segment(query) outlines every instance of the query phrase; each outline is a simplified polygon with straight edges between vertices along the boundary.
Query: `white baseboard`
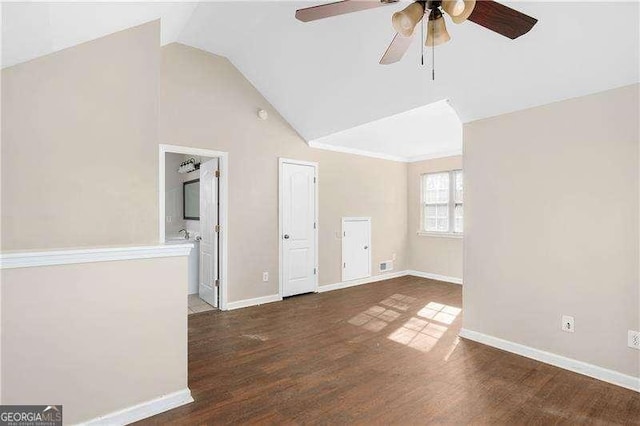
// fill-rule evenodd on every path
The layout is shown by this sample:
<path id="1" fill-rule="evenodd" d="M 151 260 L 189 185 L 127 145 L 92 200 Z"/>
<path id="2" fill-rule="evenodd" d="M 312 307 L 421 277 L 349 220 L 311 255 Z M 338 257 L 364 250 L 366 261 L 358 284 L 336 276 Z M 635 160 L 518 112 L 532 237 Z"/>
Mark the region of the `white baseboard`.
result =
<path id="1" fill-rule="evenodd" d="M 434 280 L 447 282 L 462 285 L 463 283 L 463 279 L 459 278 L 424 272 L 413 270 L 408 270 L 407 273 L 408 275 L 420 277 Z"/>
<path id="2" fill-rule="evenodd" d="M 391 272 L 360 279 L 319 286 L 318 291 L 319 293 L 341 289 L 385 280 L 410 275 L 458 284 L 462 284 L 462 280 L 457 278 L 444 276 L 416 271 L 410 270 L 402 270 L 404 271 Z M 250 299 L 246 299 L 227 303 L 227 310 L 232 310 L 274 302 L 283 300 L 278 294 Z"/>
<path id="3" fill-rule="evenodd" d="M 255 298 L 250 299 L 246 299 L 227 303 L 227 310 L 231 310 L 243 308 L 258 305 L 274 302 L 283 300 L 281 299 L 283 298 L 276 294 L 277 295 L 273 295 Z"/>
<path id="4" fill-rule="evenodd" d="M 318 288 L 318 292 L 325 292 L 361 285 L 376 282 L 408 275 L 407 271 L 399 271 L 397 272 L 381 274 L 361 279 L 320 286 Z"/>
<path id="5" fill-rule="evenodd" d="M 80 423 L 84 425 L 120 425 L 129 424 L 155 415 L 178 407 L 194 401 L 193 400 L 190 390 L 188 388 L 148 401 L 102 416 Z"/>
<path id="6" fill-rule="evenodd" d="M 601 367 L 541 350 L 481 333 L 466 329 L 461 329 L 458 336 L 468 339 L 545 363 L 594 378 L 638 392 L 640 392 L 640 378 L 631 376 Z"/>

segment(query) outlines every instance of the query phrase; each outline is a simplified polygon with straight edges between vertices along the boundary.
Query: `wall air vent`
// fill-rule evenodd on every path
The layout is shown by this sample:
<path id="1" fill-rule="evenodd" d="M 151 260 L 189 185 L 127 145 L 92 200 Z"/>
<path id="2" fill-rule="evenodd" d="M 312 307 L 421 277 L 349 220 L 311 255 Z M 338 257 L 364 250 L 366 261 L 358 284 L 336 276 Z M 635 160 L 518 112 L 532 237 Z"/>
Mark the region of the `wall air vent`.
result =
<path id="1" fill-rule="evenodd" d="M 380 262 L 379 267 L 380 272 L 385 272 L 393 270 L 393 261 L 389 260 L 389 261 Z"/>

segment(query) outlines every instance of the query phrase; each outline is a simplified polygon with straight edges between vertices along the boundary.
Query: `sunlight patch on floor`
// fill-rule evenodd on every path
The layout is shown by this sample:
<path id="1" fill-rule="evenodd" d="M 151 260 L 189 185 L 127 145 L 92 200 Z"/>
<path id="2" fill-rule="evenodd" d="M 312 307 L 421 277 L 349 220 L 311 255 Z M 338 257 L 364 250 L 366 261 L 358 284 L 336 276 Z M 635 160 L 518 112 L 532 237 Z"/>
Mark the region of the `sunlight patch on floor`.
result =
<path id="1" fill-rule="evenodd" d="M 353 325 L 358 326 L 370 331 L 376 332 L 382 330 L 386 325 L 400 316 L 399 312 L 376 305 L 350 319 L 348 322 Z"/>
<path id="2" fill-rule="evenodd" d="M 462 309 L 434 302 L 430 302 L 416 313 L 417 317 L 412 317 L 399 328 L 390 334 L 388 338 L 393 341 L 424 352 L 428 352 L 435 346 L 446 331 L 460 313 Z M 447 359 L 455 348 L 455 345 L 447 356 Z"/>
<path id="3" fill-rule="evenodd" d="M 408 310 L 411 304 L 417 300 L 416 298 L 399 294 L 395 294 L 380 302 L 383 305 L 387 306 L 404 311 Z"/>
<path id="4" fill-rule="evenodd" d="M 270 339 L 268 337 L 256 334 L 249 334 L 247 335 L 243 335 L 240 337 L 246 338 L 251 340 L 255 340 L 263 342 L 264 342 Z"/>
<path id="5" fill-rule="evenodd" d="M 457 347 L 460 342 L 460 338 L 456 336 L 456 337 L 448 352 L 444 359 L 444 361 L 448 361 L 450 357 L 453 353 Z"/>
<path id="6" fill-rule="evenodd" d="M 431 302 L 428 304 L 417 313 L 418 316 L 428 319 L 430 319 L 446 324 L 451 324 L 459 314 L 461 311 L 461 309 L 456 307 L 440 304 L 440 303 Z"/>
<path id="7" fill-rule="evenodd" d="M 442 325 L 436 324 L 419 318 L 413 317 L 402 326 L 389 335 L 388 338 L 396 342 L 421 351 L 426 352 L 431 350 L 446 331 L 447 327 Z"/>
<path id="8" fill-rule="evenodd" d="M 434 302 L 431 302 L 419 309 L 417 313 L 397 329 L 386 337 L 390 340 L 423 352 L 429 352 L 438 342 L 448 329 L 449 325 L 453 323 L 462 310 L 456 307 Z M 379 305 L 375 305 L 349 319 L 348 323 L 372 332 L 379 332 L 402 315 L 400 311 L 407 311 L 417 299 L 412 297 L 399 294 L 395 294 L 381 301 Z M 455 348 L 459 339 L 457 339 L 445 358 L 449 357 Z"/>

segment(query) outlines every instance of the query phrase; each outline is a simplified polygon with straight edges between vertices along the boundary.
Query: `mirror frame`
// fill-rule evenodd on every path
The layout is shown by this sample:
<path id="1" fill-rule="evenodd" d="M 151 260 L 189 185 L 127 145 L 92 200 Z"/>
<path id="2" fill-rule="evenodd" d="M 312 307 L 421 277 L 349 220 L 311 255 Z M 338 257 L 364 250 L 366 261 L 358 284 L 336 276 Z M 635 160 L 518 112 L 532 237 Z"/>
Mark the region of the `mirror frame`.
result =
<path id="1" fill-rule="evenodd" d="M 183 182 L 183 217 L 184 220 L 195 220 L 200 221 L 199 212 L 197 217 L 190 217 L 186 215 L 186 185 L 195 183 L 200 181 L 199 177 L 198 179 L 195 179 L 188 181 Z"/>

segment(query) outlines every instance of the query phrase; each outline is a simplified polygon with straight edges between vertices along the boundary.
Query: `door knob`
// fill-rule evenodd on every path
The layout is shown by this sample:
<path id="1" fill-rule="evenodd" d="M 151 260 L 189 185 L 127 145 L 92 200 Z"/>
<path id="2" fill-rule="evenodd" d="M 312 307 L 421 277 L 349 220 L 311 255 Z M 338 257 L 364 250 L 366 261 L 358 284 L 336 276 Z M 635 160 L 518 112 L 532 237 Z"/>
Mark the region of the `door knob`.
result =
<path id="1" fill-rule="evenodd" d="M 368 248 L 368 246 L 364 246 L 364 249 L 367 250 Z"/>
<path id="2" fill-rule="evenodd" d="M 289 239 L 291 237 L 287 234 L 284 234 L 283 238 L 285 239 Z"/>

